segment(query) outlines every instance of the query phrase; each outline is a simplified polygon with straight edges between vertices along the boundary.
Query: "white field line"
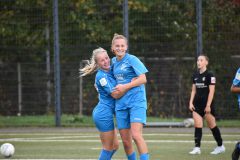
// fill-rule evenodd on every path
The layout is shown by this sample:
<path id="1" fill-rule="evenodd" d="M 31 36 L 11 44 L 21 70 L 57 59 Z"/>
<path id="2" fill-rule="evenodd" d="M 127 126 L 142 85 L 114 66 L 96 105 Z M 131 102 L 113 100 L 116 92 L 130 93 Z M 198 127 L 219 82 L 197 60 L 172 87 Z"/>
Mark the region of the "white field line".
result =
<path id="1" fill-rule="evenodd" d="M 68 134 L 64 133 L 0 133 L 0 135 L 13 135 L 11 136 L 17 135 L 21 135 L 28 136 L 26 135 L 33 136 L 94 136 L 98 135 L 97 132 L 95 133 L 89 133 L 91 134 L 87 133 L 66 133 Z"/>
<path id="2" fill-rule="evenodd" d="M 93 150 L 101 150 L 103 148 L 97 147 L 99 148 L 94 147 L 96 148 L 90 148 Z"/>
<path id="3" fill-rule="evenodd" d="M 29 133 L 23 132 L 23 133 L 21 132 L 17 133 L 19 132 L 9 133 L 8 132 L 4 133 L 6 132 L 2 133 L 4 132 L 0 133 L 0 135 L 7 135 L 5 134 L 10 135 L 84 135 L 82 136 L 87 135 L 95 135 L 99 132 L 91 133 L 78 133 L 80 132 L 66 133 L 67 132 L 63 133 L 60 132 L 56 133 L 36 133 L 38 132 L 33 133 Z"/>
<path id="4" fill-rule="evenodd" d="M 96 159 L 14 159 L 17 160 L 98 160 Z M 111 159 L 114 160 L 125 160 L 123 159 Z"/>
<path id="5" fill-rule="evenodd" d="M 1 139 L 0 137 L 0 141 L 5 140 L 3 139 L 13 141 L 19 141 L 23 140 L 24 142 L 24 140 L 28 141 L 32 141 L 36 140 L 37 142 L 37 140 L 42 141 L 48 141 L 46 140 L 52 141 L 56 140 L 56 141 L 61 139 L 65 139 L 63 140 L 68 141 L 67 139 L 71 138 L 70 139 L 73 140 L 72 138 L 95 138 L 100 136 L 96 136 L 96 135 L 94 136 L 63 136 L 59 137 L 61 136 L 51 137 L 40 137 L 24 138 L 7 138 Z"/>
<path id="6" fill-rule="evenodd" d="M 175 136 L 186 137 L 193 136 L 194 132 L 191 134 L 175 134 L 169 133 L 171 134 L 166 133 L 162 133 L 156 134 L 157 133 L 151 134 L 142 134 L 145 136 Z M 222 137 L 234 137 L 239 136 L 239 134 L 222 134 Z M 203 132 L 203 136 L 207 137 L 211 137 L 214 135 L 210 134 L 204 134 Z"/>
<path id="7" fill-rule="evenodd" d="M 94 135 L 75 135 L 54 136 L 50 135 L 53 137 L 41 137 L 23 138 L 0 138 L 0 142 L 12 141 L 13 142 L 87 142 L 91 143 L 100 142 L 100 139 L 96 139 L 94 140 L 90 138 L 97 138 L 100 136 L 96 134 Z M 175 143 L 173 142 L 182 143 L 191 143 L 194 141 L 184 140 L 146 140 L 146 142 L 151 143 Z M 157 134 L 144 134 L 144 136 L 175 136 L 180 137 L 193 136 L 193 134 L 170 134 L 161 133 Z M 236 141 L 224 141 L 224 143 L 236 143 Z M 215 141 L 203 141 L 201 142 L 210 143 L 215 143 Z M 237 135 L 221 135 L 224 137 L 229 136 L 239 136 Z M 208 135 L 203 135 L 206 136 L 213 136 L 210 134 L 206 134 Z M 77 138 L 85 138 L 83 139 L 76 139 Z M 43 135 L 45 134 L 40 134 Z M 18 135 L 17 133 L 16 135 Z M 74 139 L 72 139 L 73 137 Z M 89 139 L 86 139 L 87 138 Z"/>
<path id="8" fill-rule="evenodd" d="M 26 135 L 33 136 L 55 136 L 56 138 L 65 137 L 74 137 L 79 138 L 84 137 L 82 138 L 93 137 L 99 137 L 99 134 L 78 134 L 80 133 L 73 134 L 69 134 L 53 133 L 49 134 L 49 133 L 44 134 L 40 133 L 42 134 L 34 133 L 0 133 L 0 137 L 1 135 L 4 136 L 6 135 L 11 136 L 24 135 L 28 136 Z M 145 136 L 181 136 L 185 137 L 189 136 L 193 136 L 194 131 L 192 134 L 179 134 L 169 133 L 171 134 L 167 133 L 158 133 L 142 134 Z M 239 134 L 237 133 L 235 134 L 222 134 L 223 137 L 232 137 L 239 136 Z M 212 134 L 204 134 L 203 132 L 203 136 L 210 137 L 208 136 L 212 137 Z M 120 136 L 119 133 L 118 136 Z"/>
<path id="9" fill-rule="evenodd" d="M 51 139 L 49 140 L 58 139 L 62 139 L 73 138 L 71 139 L 76 138 L 96 138 L 100 137 L 96 135 L 90 136 L 72 136 L 68 135 L 70 136 L 62 136 L 48 137 L 37 137 L 27 138 L 30 139 Z M 15 138 L 18 139 L 22 139 L 20 138 Z"/>
<path id="10" fill-rule="evenodd" d="M 5 142 L 9 141 L 14 142 L 80 142 L 95 143 L 97 143 L 95 142 L 100 143 L 100 140 L 89 140 L 91 139 L 87 140 L 48 140 L 50 139 L 46 140 L 42 139 L 43 140 L 39 139 L 26 139 L 28 138 L 24 139 L 25 138 L 21 139 L 0 139 L 0 142 Z M 193 143 L 193 140 L 146 140 L 147 143 Z M 224 141 L 225 144 L 234 144 L 238 141 Z M 217 143 L 214 141 L 202 141 L 202 143 Z"/>

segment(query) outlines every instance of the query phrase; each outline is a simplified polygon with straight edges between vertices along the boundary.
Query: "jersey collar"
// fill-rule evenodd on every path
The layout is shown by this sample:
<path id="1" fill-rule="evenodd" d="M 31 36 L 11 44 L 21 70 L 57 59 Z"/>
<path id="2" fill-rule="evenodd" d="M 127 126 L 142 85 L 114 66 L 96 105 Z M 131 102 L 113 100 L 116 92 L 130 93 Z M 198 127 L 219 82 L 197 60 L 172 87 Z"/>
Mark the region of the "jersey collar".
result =
<path id="1" fill-rule="evenodd" d="M 122 59 L 118 61 L 116 57 L 117 62 L 121 62 L 126 60 L 128 58 L 129 54 L 127 52 Z"/>

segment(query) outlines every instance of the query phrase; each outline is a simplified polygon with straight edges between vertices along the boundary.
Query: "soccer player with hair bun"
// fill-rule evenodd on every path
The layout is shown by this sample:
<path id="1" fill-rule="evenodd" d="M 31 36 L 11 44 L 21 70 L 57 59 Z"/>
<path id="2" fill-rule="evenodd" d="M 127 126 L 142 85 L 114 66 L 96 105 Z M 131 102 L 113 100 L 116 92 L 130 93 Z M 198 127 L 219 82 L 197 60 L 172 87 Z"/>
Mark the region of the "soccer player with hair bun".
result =
<path id="1" fill-rule="evenodd" d="M 132 137 L 137 147 L 140 158 L 140 160 L 149 160 L 148 148 L 142 134 L 143 127 L 146 123 L 146 116 L 147 104 L 145 86 L 146 81 L 147 83 L 146 75 L 145 75 L 148 71 L 142 62 L 135 56 L 131 54 L 127 53 L 128 43 L 126 37 L 122 35 L 115 34 L 112 41 L 111 49 L 115 56 L 112 60 L 112 64 L 113 72 L 115 78 L 117 82 L 115 89 L 122 93 L 126 93 L 120 98 L 116 99 L 116 103 L 115 108 L 117 125 L 121 136 L 125 151 L 129 160 L 136 160 L 136 154 L 133 149 L 128 146 L 129 145 L 128 141 L 129 137 Z"/>
<path id="2" fill-rule="evenodd" d="M 209 62 L 209 58 L 205 55 L 202 54 L 198 56 L 197 61 L 197 66 L 198 70 L 193 74 L 192 79 L 192 89 L 189 104 L 189 109 L 192 113 L 192 114 L 194 121 L 195 132 L 194 135 L 195 142 L 195 146 L 191 152 L 188 153 L 193 155 L 197 154 L 201 154 L 201 150 L 200 150 L 202 134 L 203 120 L 205 118 L 208 126 L 212 132 L 213 136 L 215 139 L 217 143 L 217 147 L 210 153 L 214 155 L 219 154 L 225 152 L 225 148 L 223 144 L 223 142 L 220 131 L 216 124 L 215 115 L 214 103 L 213 101 L 215 89 L 216 80 L 215 76 L 211 72 L 207 70 L 207 66 Z"/>

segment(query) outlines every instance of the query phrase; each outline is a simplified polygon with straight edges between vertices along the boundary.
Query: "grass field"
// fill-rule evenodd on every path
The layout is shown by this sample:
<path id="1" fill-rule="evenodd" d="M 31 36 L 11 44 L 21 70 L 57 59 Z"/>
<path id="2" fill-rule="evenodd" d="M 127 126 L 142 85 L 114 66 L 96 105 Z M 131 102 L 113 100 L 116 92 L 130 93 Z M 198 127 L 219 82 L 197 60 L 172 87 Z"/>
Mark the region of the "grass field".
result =
<path id="1" fill-rule="evenodd" d="M 101 145 L 99 140 L 98 133 L 94 128 L 44 128 L 36 127 L 34 128 L 29 127 L 25 128 L 0 128 L 0 144 L 7 142 L 14 144 L 16 151 L 12 159 L 77 159 L 96 160 L 101 149 Z M 211 155 L 209 154 L 216 145 L 216 144 L 209 130 L 205 128 L 203 132 L 202 147 L 202 154 L 197 156 L 189 155 L 188 152 L 193 148 L 193 128 L 144 128 L 144 136 L 148 145 L 151 157 L 151 160 L 226 160 L 230 159 L 231 153 L 234 147 L 235 142 L 240 138 L 240 128 L 223 128 L 221 129 L 225 147 L 226 147 L 226 152 L 219 155 Z M 113 159 L 118 160 L 126 159 L 121 142 L 120 144 L 120 148 L 114 156 Z"/>
<path id="2" fill-rule="evenodd" d="M 55 115 L 48 115 L 20 116 L 1 116 L 0 114 L 0 128 L 7 127 L 54 127 L 55 125 Z M 94 127 L 94 124 L 91 116 L 87 116 L 71 115 L 62 115 L 61 118 L 61 126 L 64 127 Z M 230 120 L 223 119 L 225 120 L 218 120 L 217 123 L 219 127 L 231 127 L 240 128 L 240 119 L 234 119 L 236 120 L 228 119 Z M 147 120 L 149 122 L 183 122 L 184 118 L 166 118 L 152 117 L 148 117 Z"/>

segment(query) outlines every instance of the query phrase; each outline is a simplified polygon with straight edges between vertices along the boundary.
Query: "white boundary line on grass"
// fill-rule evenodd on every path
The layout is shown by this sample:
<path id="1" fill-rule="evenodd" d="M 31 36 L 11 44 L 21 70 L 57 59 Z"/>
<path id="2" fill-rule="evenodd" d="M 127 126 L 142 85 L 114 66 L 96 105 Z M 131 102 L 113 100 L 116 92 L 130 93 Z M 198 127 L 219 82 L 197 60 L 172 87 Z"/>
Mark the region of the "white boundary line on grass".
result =
<path id="1" fill-rule="evenodd" d="M 14 159 L 17 160 L 98 160 L 96 159 Z M 114 160 L 125 160 L 123 159 L 111 159 Z"/>
<path id="2" fill-rule="evenodd" d="M 193 136 L 193 132 L 192 134 L 187 133 L 185 135 L 184 133 L 180 134 L 175 134 L 169 133 L 171 134 L 165 133 L 161 133 L 157 134 L 156 133 L 152 134 L 142 134 L 145 136 L 180 136 L 184 137 Z M 232 137 L 239 136 L 239 134 L 222 134 L 222 137 Z M 214 136 L 211 134 L 203 134 L 203 136 L 210 137 Z"/>
<path id="3" fill-rule="evenodd" d="M 13 142 L 87 142 L 91 143 L 100 142 L 100 139 L 85 139 L 87 138 L 97 138 L 100 136 L 97 134 L 88 135 L 84 134 L 80 134 L 76 135 L 76 134 L 71 135 L 71 134 L 59 136 L 53 136 L 53 134 L 49 134 L 50 136 L 49 138 L 46 134 L 38 134 L 40 135 L 46 135 L 43 137 L 39 137 L 21 138 L 0 138 L 0 142 L 12 141 Z M 193 141 L 191 140 L 160 140 L 156 139 L 158 140 L 146 140 L 146 142 L 151 143 L 176 143 L 174 142 L 181 143 L 193 143 Z M 181 137 L 181 136 L 185 137 L 188 136 L 188 137 L 193 135 L 191 134 L 172 134 L 160 133 L 158 134 L 155 133 L 151 134 L 144 134 L 144 136 L 176 136 Z M 236 143 L 236 141 L 232 141 L 224 141 L 224 143 Z M 223 135 L 225 134 L 221 135 L 224 137 L 226 136 L 233 137 L 238 135 Z M 215 143 L 215 141 L 203 141 L 201 142 L 210 143 Z M 213 136 L 210 134 L 206 134 L 208 135 L 203 135 L 206 136 Z M 37 134 L 33 134 L 35 135 L 33 136 L 39 135 Z M 6 135 L 4 134 L 0 134 L 1 135 Z M 18 135 L 18 134 L 14 134 L 14 135 Z M 80 138 L 84 138 L 84 139 L 80 139 Z M 21 134 L 19 134 L 19 135 L 23 135 Z"/>
<path id="4" fill-rule="evenodd" d="M 0 133 L 0 136 L 6 135 L 10 136 L 10 135 L 14 136 L 15 135 L 22 135 L 39 136 L 54 136 L 54 134 L 56 138 L 64 137 L 62 138 L 69 137 L 85 138 L 90 137 L 99 137 L 99 135 L 97 134 L 79 134 L 75 133 L 71 134 L 63 134 L 65 133 L 61 134 L 61 133 L 52 134 L 46 133 L 48 134 L 44 134 L 32 133 L 34 134 L 26 133 Z M 142 134 L 145 136 L 191 136 L 194 134 L 185 133 L 187 134 L 181 133 L 183 134 L 165 133 L 151 133 L 147 134 Z M 236 136 L 240 135 L 237 133 L 235 134 L 222 134 L 222 136 L 229 137 Z M 203 136 L 210 136 L 211 138 L 212 134 L 203 134 Z M 120 136 L 119 133 L 118 136 Z M 59 135 L 61 136 L 58 136 Z"/>
<path id="5" fill-rule="evenodd" d="M 11 139 L 0 139 L 0 142 L 4 142 L 8 141 L 13 142 L 81 142 L 94 143 L 99 142 L 100 144 L 100 140 L 48 140 L 50 139 L 46 140 L 42 139 L 43 140 L 39 139 L 35 140 L 36 139 L 28 139 L 20 138 L 22 139 L 11 138 L 13 139 L 9 138 Z M 147 143 L 193 143 L 193 140 L 146 140 Z M 238 141 L 224 141 L 225 144 L 234 144 Z M 202 143 L 217 143 L 214 141 L 202 141 Z"/>

